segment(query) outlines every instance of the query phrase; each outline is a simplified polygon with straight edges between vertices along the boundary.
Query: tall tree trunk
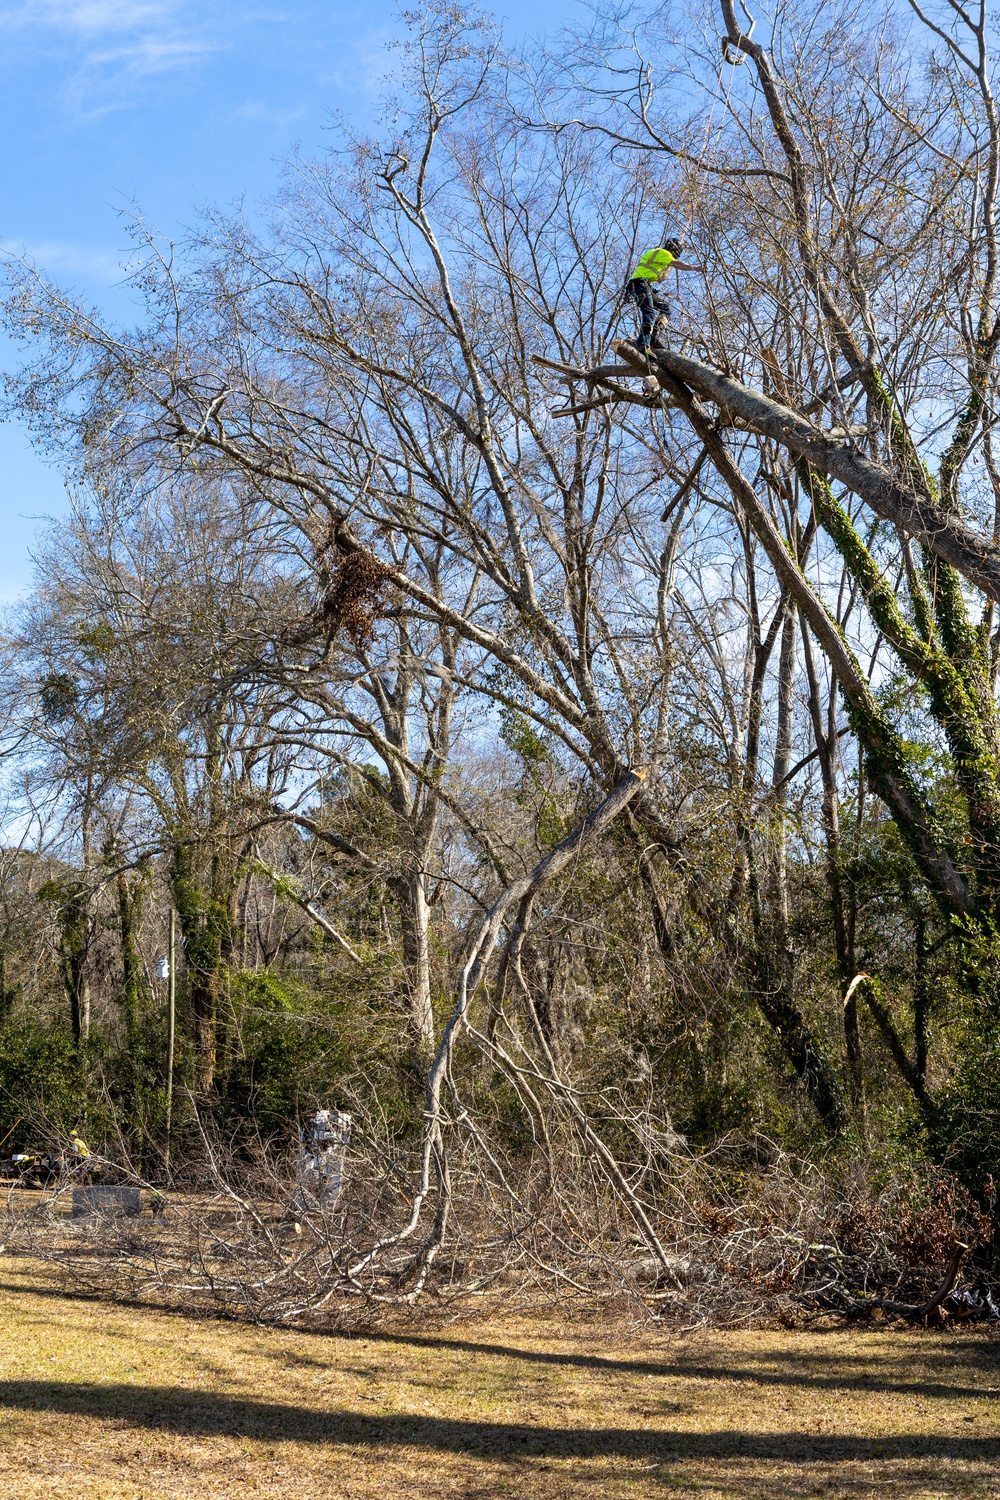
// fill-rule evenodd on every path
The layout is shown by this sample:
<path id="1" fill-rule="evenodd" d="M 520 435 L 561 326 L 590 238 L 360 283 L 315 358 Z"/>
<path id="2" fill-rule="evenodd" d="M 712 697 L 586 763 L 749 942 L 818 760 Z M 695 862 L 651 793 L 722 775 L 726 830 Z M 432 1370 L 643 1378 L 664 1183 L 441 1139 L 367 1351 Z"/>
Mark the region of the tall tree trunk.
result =
<path id="1" fill-rule="evenodd" d="M 856 973 L 853 924 L 849 918 L 844 895 L 836 761 L 838 750 L 836 718 L 837 681 L 832 677 L 827 704 L 827 722 L 824 726 L 818 679 L 809 631 L 805 619 L 801 617 L 801 628 L 809 691 L 809 704 L 823 788 L 822 821 L 824 834 L 827 887 L 831 914 L 839 989 L 841 996 L 847 1068 L 852 1107 L 859 1122 L 863 1122 L 865 1110 L 863 1056 L 858 1011 L 858 993 L 851 983 Z"/>
<path id="2" fill-rule="evenodd" d="M 407 979 L 409 1025 L 415 1046 L 422 1056 L 428 1056 L 433 1052 L 435 1035 L 431 995 L 430 930 L 426 872 L 417 866 L 412 868 L 393 883 L 399 907 L 403 942 L 403 956 Z"/>
<path id="3" fill-rule="evenodd" d="M 91 936 L 91 899 L 89 880 L 92 861 L 91 838 L 91 821 L 92 787 L 88 777 L 81 818 L 83 877 L 76 885 L 70 899 L 64 936 L 66 941 L 71 999 L 72 1021 L 75 1041 L 84 1044 L 88 1041 L 91 1021 L 91 997 L 87 966 Z"/>
<path id="4" fill-rule="evenodd" d="M 120 872 L 117 877 L 120 957 L 122 966 L 122 981 L 119 1001 L 124 1025 L 126 1045 L 130 1052 L 137 1040 L 139 1016 L 144 991 L 142 959 L 138 941 L 138 926 L 143 902 L 142 877 L 130 884 L 125 872 Z"/>
<path id="5" fill-rule="evenodd" d="M 789 901 L 787 877 L 787 777 L 790 764 L 793 739 L 793 723 L 795 664 L 796 611 L 790 601 L 786 601 L 782 614 L 779 660 L 776 738 L 772 780 L 775 827 L 775 849 L 774 866 L 775 902 L 780 923 L 785 933 L 786 947 L 788 942 Z"/>
<path id="6" fill-rule="evenodd" d="M 203 1094 L 209 1094 L 215 1087 L 217 1063 L 217 1031 L 224 944 L 231 917 L 230 911 L 216 889 L 207 893 L 199 886 L 190 841 L 178 840 L 174 847 L 172 885 L 174 902 L 180 924 L 187 977 L 187 990 L 195 1045 L 196 1089 Z M 217 877 L 211 883 L 217 887 Z"/>
<path id="7" fill-rule="evenodd" d="M 758 961 L 754 997 L 763 1015 L 777 1035 L 792 1066 L 825 1128 L 834 1136 L 841 1134 L 846 1126 L 841 1090 L 826 1053 L 805 1021 L 793 997 L 790 984 L 775 984 L 775 968 L 764 959 Z"/>
<path id="8" fill-rule="evenodd" d="M 5 1022 L 19 994 L 19 987 L 8 984 L 6 954 L 0 950 L 0 1025 Z"/>
<path id="9" fill-rule="evenodd" d="M 64 987 L 69 1003 L 71 1032 L 74 1044 L 80 1046 L 87 1041 L 90 1019 L 90 996 L 86 973 L 91 933 L 90 912 L 91 897 L 86 883 L 83 879 L 49 882 L 40 888 L 39 897 L 58 902 L 59 938 L 58 953 Z"/>
<path id="10" fill-rule="evenodd" d="M 770 919 L 765 911 L 750 828 L 741 812 L 738 842 L 745 851 L 746 893 L 749 898 L 752 938 L 744 943 L 728 929 L 728 942 L 739 955 L 749 992 L 776 1035 L 796 1075 L 825 1128 L 836 1137 L 846 1125 L 838 1079 L 822 1045 L 808 1025 L 795 999 L 795 956 L 789 941 L 787 897 L 784 854 L 780 849 L 774 917 Z M 759 787 L 759 751 L 763 688 L 767 667 L 780 630 L 779 667 L 779 707 L 773 784 L 777 799 L 784 800 L 784 781 L 790 757 L 795 645 L 795 613 L 790 594 L 783 589 L 782 598 L 764 638 L 757 629 L 749 711 L 743 786 L 743 807 L 747 806 Z M 781 840 L 785 837 L 782 818 Z"/>
<path id="11" fill-rule="evenodd" d="M 443 629 L 440 639 L 442 666 L 445 674 L 434 702 L 425 704 L 423 773 L 415 777 L 410 759 L 411 716 L 419 656 L 401 623 L 399 631 L 399 664 L 393 688 L 377 671 L 370 674 L 371 690 L 379 703 L 385 738 L 380 749 L 389 773 L 388 799 L 395 818 L 402 855 L 402 870 L 389 882 L 400 911 L 410 1035 L 420 1063 L 425 1065 L 435 1050 L 435 1030 L 431 996 L 430 911 L 428 896 L 428 866 L 437 840 L 441 803 L 438 786 L 448 764 L 453 690 L 449 680 L 455 666 L 455 643 L 450 632 Z"/>
<path id="12" fill-rule="evenodd" d="M 915 1069 L 921 1085 L 926 1088 L 928 1052 L 928 1025 L 930 1006 L 930 986 L 927 970 L 928 950 L 925 919 L 921 914 L 916 918 L 915 931 L 914 1027 L 915 1039 Z"/>

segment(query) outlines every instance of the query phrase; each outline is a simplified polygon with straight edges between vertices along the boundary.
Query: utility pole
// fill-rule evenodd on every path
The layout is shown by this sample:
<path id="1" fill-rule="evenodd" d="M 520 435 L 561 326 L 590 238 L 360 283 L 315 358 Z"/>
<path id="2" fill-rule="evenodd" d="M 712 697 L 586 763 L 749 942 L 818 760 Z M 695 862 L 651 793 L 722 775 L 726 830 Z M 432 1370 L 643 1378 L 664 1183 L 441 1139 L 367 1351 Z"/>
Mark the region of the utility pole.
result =
<path id="1" fill-rule="evenodd" d="M 173 1071 L 174 1063 L 175 1013 L 176 986 L 175 959 L 176 914 L 172 906 L 169 913 L 167 974 L 168 982 L 166 1084 L 166 1141 L 164 1161 L 165 1173 L 169 1173 L 170 1159 Z"/>

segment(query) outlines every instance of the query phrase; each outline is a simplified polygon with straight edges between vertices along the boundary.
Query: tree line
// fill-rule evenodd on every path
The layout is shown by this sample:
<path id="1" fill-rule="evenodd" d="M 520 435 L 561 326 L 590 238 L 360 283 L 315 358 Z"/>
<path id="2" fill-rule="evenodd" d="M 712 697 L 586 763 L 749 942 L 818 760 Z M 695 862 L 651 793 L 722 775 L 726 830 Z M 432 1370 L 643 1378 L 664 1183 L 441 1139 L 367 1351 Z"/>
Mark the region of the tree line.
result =
<path id="1" fill-rule="evenodd" d="M 162 1109 L 162 999 L 152 974 L 171 907 L 183 938 L 181 1075 L 191 1101 L 246 1135 L 281 1134 L 309 1100 L 378 1109 L 401 1136 L 420 1127 L 425 1073 L 439 1050 L 472 939 L 490 909 L 635 771 L 642 777 L 591 846 L 493 928 L 448 1066 L 469 1080 L 513 1154 L 540 1129 L 530 1081 L 543 1058 L 617 1138 L 640 1115 L 702 1147 L 731 1134 L 805 1151 L 905 1150 L 951 1163 L 981 1192 L 998 1110 L 1000 807 L 1000 477 L 994 455 L 1000 149 L 986 8 L 799 4 L 760 12 L 714 3 L 597 11 L 589 29 L 520 56 L 480 17 L 441 5 L 410 21 L 383 119 L 314 160 L 294 156 L 263 222 L 214 213 L 179 247 L 135 224 L 135 326 L 113 327 L 34 266 L 11 263 L 6 322 L 26 351 L 7 398 L 69 475 L 72 510 L 39 544 L 34 591 L 5 627 L 7 810 L 1 980 L 0 1121 L 87 1112 L 155 1154 Z M 705 269 L 676 283 L 667 347 L 643 370 L 610 346 L 631 331 L 622 289 L 639 256 L 673 233 Z"/>

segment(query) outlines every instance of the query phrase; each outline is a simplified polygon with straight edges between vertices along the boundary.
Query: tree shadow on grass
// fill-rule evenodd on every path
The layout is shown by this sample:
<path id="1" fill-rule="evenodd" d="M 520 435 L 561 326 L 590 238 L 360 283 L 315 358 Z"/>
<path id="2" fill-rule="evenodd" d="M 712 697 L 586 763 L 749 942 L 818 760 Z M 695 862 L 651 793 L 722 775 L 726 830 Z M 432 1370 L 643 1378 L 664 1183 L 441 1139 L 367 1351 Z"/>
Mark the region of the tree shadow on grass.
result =
<path id="1" fill-rule="evenodd" d="M 264 1402 L 178 1387 L 19 1380 L 0 1383 L 0 1410 L 44 1411 L 114 1422 L 128 1427 L 201 1438 L 210 1436 L 389 1449 L 418 1448 L 482 1459 L 526 1457 L 643 1459 L 649 1461 L 690 1460 L 771 1460 L 801 1464 L 838 1465 L 877 1460 L 954 1460 L 983 1466 L 1000 1464 L 1000 1436 L 906 1434 L 879 1438 L 818 1434 L 731 1431 L 712 1433 L 657 1429 L 556 1427 L 399 1414 L 374 1415 Z"/>
<path id="2" fill-rule="evenodd" d="M 372 1332 L 361 1335 L 367 1341 L 452 1351 L 492 1357 L 521 1360 L 542 1365 L 563 1366 L 636 1375 L 710 1381 L 736 1381 L 760 1385 L 912 1395 L 941 1399 L 1000 1399 L 1000 1391 L 968 1385 L 871 1373 L 872 1357 L 863 1355 L 852 1356 L 799 1354 L 794 1351 L 770 1351 L 748 1364 L 731 1363 L 724 1352 L 712 1364 L 682 1356 L 675 1360 L 646 1360 L 550 1350 L 425 1335 Z M 986 1369 L 992 1375 L 1000 1375 L 1000 1344 L 983 1342 L 975 1347 L 974 1355 L 968 1344 L 961 1346 L 963 1363 Z M 912 1353 L 900 1351 L 891 1358 L 912 1362 Z M 809 1363 L 813 1369 L 796 1368 Z M 826 1373 L 816 1373 L 820 1364 Z"/>
<path id="3" fill-rule="evenodd" d="M 951 1382 L 871 1373 L 872 1356 L 864 1354 L 852 1355 L 801 1353 L 791 1349 L 767 1352 L 748 1364 L 730 1363 L 724 1353 L 712 1364 L 682 1356 L 675 1360 L 634 1359 L 452 1338 L 434 1334 L 398 1333 L 375 1330 L 345 1331 L 306 1325 L 285 1325 L 300 1333 L 350 1345 L 359 1341 L 471 1354 L 559 1367 L 567 1367 L 651 1377 L 714 1381 L 734 1381 L 766 1386 L 912 1395 L 941 1400 L 1000 1399 L 998 1390 Z M 1000 1379 L 1000 1342 L 986 1333 L 974 1342 L 965 1334 L 961 1343 L 948 1344 L 953 1357 L 966 1366 Z M 108 1299 L 94 1293 L 0 1282 L 0 1290 L 56 1299 L 104 1304 Z M 159 1307 L 143 1301 L 123 1299 L 114 1305 L 137 1309 L 148 1315 L 180 1316 L 202 1324 L 210 1320 L 205 1311 L 179 1306 Z M 913 1358 L 909 1350 L 890 1355 L 907 1363 Z M 315 1360 L 316 1365 L 328 1367 L 332 1360 Z M 826 1373 L 815 1372 L 820 1363 Z M 928 1347 L 939 1353 L 940 1345 Z"/>

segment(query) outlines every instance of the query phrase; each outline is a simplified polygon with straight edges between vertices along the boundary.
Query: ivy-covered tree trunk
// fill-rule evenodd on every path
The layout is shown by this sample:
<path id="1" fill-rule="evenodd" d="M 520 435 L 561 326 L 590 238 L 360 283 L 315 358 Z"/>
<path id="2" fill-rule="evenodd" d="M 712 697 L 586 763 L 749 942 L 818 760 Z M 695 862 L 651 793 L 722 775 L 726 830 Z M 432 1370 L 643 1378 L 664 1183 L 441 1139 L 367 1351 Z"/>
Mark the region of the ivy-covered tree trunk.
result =
<path id="1" fill-rule="evenodd" d="M 91 893 L 86 880 L 65 877 L 45 882 L 39 889 L 39 899 L 51 902 L 57 906 L 59 930 L 58 946 L 60 971 L 69 1005 L 71 1032 L 74 1044 L 78 1046 L 87 1041 L 90 1023 L 90 996 L 87 967 L 91 938 Z"/>
<path id="2" fill-rule="evenodd" d="M 195 1060 L 195 1086 L 198 1093 L 209 1094 L 215 1087 L 218 1058 L 218 1037 L 224 961 L 232 936 L 231 902 L 235 881 L 222 879 L 218 860 L 213 860 L 207 891 L 197 877 L 195 850 L 189 841 L 177 841 L 173 852 L 172 885 L 173 898 L 180 925 L 187 980 L 187 997 L 191 1015 Z"/>
<path id="3" fill-rule="evenodd" d="M 836 762 L 838 747 L 836 718 L 837 682 L 834 676 L 829 685 L 825 723 L 815 659 L 807 624 L 801 619 L 801 635 L 808 687 L 808 703 L 820 769 L 823 798 L 821 815 L 826 857 L 826 878 L 838 979 L 842 1003 L 845 1049 L 852 1108 L 858 1122 L 863 1121 L 865 1108 L 862 1041 L 859 1022 L 857 992 L 850 986 L 856 971 L 853 936 L 845 897 Z"/>
<path id="4" fill-rule="evenodd" d="M 848 1123 L 840 1086 L 825 1049 L 806 1022 L 794 998 L 794 966 L 787 952 L 774 953 L 759 935 L 748 968 L 754 1000 L 779 1041 L 794 1071 L 827 1131 L 834 1136 L 841 1135 Z"/>
<path id="5" fill-rule="evenodd" d="M 132 1052 L 137 1042 L 140 1014 L 146 991 L 139 939 L 139 930 L 145 893 L 146 875 L 142 874 L 130 881 L 126 873 L 121 870 L 116 877 L 120 954 L 122 973 L 119 1003 L 124 1026 L 126 1046 Z"/>
<path id="6" fill-rule="evenodd" d="M 68 897 L 62 915 L 61 958 L 64 981 L 70 1002 L 72 1036 L 76 1044 L 88 1041 L 90 1029 L 90 987 L 86 969 L 90 940 L 90 906 L 89 893 L 83 883 L 78 883 Z"/>

